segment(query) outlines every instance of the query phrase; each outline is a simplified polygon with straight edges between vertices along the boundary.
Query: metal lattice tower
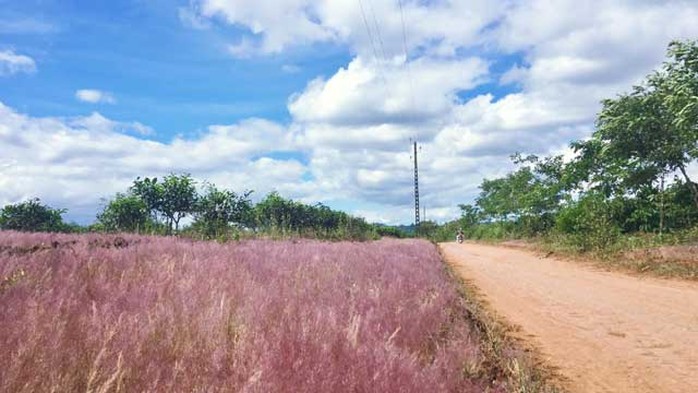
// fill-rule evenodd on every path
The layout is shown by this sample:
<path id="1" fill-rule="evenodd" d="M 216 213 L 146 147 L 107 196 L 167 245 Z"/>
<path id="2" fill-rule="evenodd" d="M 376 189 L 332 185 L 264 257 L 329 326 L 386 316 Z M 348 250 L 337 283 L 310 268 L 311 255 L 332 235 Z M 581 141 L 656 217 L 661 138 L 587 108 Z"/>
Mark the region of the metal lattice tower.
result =
<path id="1" fill-rule="evenodd" d="M 415 141 L 413 145 L 414 153 L 414 186 L 415 208 L 415 228 L 418 229 L 420 224 L 420 218 L 419 195 L 418 170 L 417 147 L 417 142 Z"/>

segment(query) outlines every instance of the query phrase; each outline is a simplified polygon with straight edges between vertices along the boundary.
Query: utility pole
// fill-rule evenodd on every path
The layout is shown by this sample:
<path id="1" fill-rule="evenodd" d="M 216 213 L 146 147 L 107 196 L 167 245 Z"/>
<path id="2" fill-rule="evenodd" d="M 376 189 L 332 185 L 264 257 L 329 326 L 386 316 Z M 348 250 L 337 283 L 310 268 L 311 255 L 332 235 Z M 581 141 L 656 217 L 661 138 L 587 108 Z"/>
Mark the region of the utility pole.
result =
<path id="1" fill-rule="evenodd" d="M 415 231 L 418 232 L 420 224 L 420 219 L 419 196 L 418 170 L 417 147 L 417 142 L 415 141 L 413 145 L 414 159 L 414 186 L 415 208 Z"/>

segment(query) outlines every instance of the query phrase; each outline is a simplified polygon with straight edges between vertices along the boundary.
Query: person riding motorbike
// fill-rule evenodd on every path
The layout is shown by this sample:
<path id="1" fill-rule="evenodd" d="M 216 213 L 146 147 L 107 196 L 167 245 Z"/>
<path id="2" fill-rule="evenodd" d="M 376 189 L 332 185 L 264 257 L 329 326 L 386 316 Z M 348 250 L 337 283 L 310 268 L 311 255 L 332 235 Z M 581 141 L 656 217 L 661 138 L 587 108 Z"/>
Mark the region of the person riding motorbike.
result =
<path id="1" fill-rule="evenodd" d="M 459 228 L 457 232 L 456 239 L 456 240 L 458 243 L 462 243 L 464 239 L 464 233 L 462 229 L 463 228 Z"/>

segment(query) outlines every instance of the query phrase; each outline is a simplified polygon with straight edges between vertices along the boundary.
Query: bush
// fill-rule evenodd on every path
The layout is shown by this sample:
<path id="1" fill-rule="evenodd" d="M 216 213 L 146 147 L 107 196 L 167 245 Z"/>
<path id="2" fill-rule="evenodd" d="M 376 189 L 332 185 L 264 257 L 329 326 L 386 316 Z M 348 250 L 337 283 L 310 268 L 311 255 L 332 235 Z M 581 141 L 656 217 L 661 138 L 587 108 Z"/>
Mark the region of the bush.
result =
<path id="1" fill-rule="evenodd" d="M 615 217 L 618 206 L 613 200 L 607 200 L 602 194 L 588 194 L 579 200 L 567 206 L 560 211 L 557 217 L 555 227 L 557 231 L 565 236 L 569 243 L 580 251 L 585 252 L 589 251 L 602 252 L 609 250 L 622 233 Z"/>
<path id="2" fill-rule="evenodd" d="M 26 232 L 56 232 L 65 231 L 67 228 L 62 219 L 62 215 L 67 211 L 63 209 L 54 209 L 46 205 L 42 204 L 38 197 L 24 202 L 5 206 L 0 212 L 0 228 L 4 230 L 14 230 Z"/>

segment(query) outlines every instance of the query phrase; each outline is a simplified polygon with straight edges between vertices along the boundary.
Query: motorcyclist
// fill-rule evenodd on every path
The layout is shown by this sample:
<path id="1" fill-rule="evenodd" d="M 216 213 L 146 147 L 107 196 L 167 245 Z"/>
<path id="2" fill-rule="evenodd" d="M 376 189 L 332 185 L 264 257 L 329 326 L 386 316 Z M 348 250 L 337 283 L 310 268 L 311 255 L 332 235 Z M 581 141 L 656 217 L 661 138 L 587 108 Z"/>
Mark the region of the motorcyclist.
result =
<path id="1" fill-rule="evenodd" d="M 459 228 L 457 232 L 456 238 L 457 242 L 462 243 L 464 239 L 464 233 L 462 228 Z"/>

